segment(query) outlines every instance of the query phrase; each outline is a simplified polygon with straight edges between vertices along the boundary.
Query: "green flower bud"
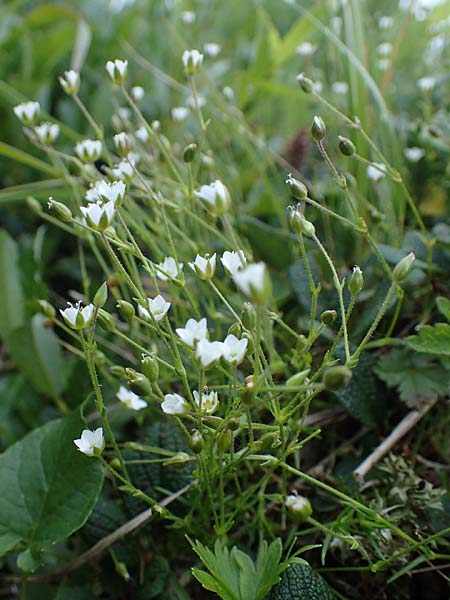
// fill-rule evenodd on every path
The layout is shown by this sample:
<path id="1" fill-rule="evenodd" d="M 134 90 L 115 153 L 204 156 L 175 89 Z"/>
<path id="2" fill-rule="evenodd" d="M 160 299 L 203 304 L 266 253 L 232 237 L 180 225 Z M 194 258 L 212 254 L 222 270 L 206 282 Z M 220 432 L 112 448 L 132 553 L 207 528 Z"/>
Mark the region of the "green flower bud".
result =
<path id="1" fill-rule="evenodd" d="M 337 312 L 334 310 L 326 310 L 321 313 L 320 317 L 321 321 L 324 325 L 329 325 L 333 324 L 337 317 Z"/>
<path id="2" fill-rule="evenodd" d="M 156 382 L 158 378 L 159 374 L 159 365 L 157 360 L 154 355 L 142 355 L 142 368 L 144 375 L 148 378 L 150 382 Z"/>
<path id="3" fill-rule="evenodd" d="M 348 284 L 349 290 L 353 297 L 360 293 L 364 285 L 364 281 L 363 274 L 361 270 L 358 266 L 353 267 L 353 272 Z"/>
<path id="4" fill-rule="evenodd" d="M 290 225 L 293 231 L 299 235 L 303 234 L 309 237 L 313 237 L 315 234 L 315 228 L 313 224 L 305 218 L 303 214 L 297 209 L 291 209 L 290 213 L 289 218 Z"/>
<path id="5" fill-rule="evenodd" d="M 322 381 L 326 390 L 331 391 L 335 391 L 346 386 L 349 382 L 352 376 L 352 371 L 343 365 L 331 367 L 325 370 Z"/>
<path id="6" fill-rule="evenodd" d="M 228 426 L 231 431 L 236 431 L 238 428 L 239 430 L 240 422 L 238 418 L 231 418 L 228 422 Z"/>
<path id="7" fill-rule="evenodd" d="M 128 368 L 125 370 L 131 390 L 141 396 L 147 396 L 151 394 L 151 385 L 149 379 L 144 375 L 130 368 Z"/>
<path id="8" fill-rule="evenodd" d="M 120 315 L 122 319 L 126 321 L 130 321 L 134 318 L 135 314 L 135 310 L 134 306 L 130 303 L 126 301 L 122 300 L 119 300 L 116 305 L 118 309 Z"/>
<path id="9" fill-rule="evenodd" d="M 415 260 L 415 255 L 411 252 L 396 265 L 393 271 L 394 278 L 399 282 L 407 278 L 413 268 L 413 264 Z"/>
<path id="10" fill-rule="evenodd" d="M 230 334 L 234 335 L 238 338 L 241 338 L 242 334 L 242 327 L 239 322 L 234 322 L 228 329 L 227 334 L 230 335 Z"/>
<path id="11" fill-rule="evenodd" d="M 97 319 L 101 327 L 107 331 L 114 332 L 115 330 L 115 321 L 113 316 L 105 310 L 100 308 L 97 313 Z"/>
<path id="12" fill-rule="evenodd" d="M 251 406 L 255 397 L 256 391 L 254 383 L 254 379 L 253 375 L 248 375 L 244 380 L 244 384 L 240 391 L 240 399 L 243 404 L 247 406 Z"/>
<path id="13" fill-rule="evenodd" d="M 38 303 L 41 309 L 44 316 L 50 319 L 54 319 L 56 315 L 56 311 L 55 309 L 48 301 L 44 300 L 38 300 Z"/>
<path id="14" fill-rule="evenodd" d="M 126 374 L 125 372 L 125 368 L 119 365 L 113 365 L 109 367 L 109 371 L 112 376 L 119 378 L 124 378 Z"/>
<path id="15" fill-rule="evenodd" d="M 241 320 L 243 324 L 246 329 L 251 330 L 255 327 L 256 323 L 256 310 L 254 306 L 249 302 L 244 302 L 241 313 Z M 241 337 L 236 334 L 238 338 Z"/>
<path id="16" fill-rule="evenodd" d="M 197 144 L 193 143 L 191 143 L 184 149 L 182 157 L 183 157 L 183 161 L 186 163 L 191 163 L 194 159 L 197 149 Z"/>
<path id="17" fill-rule="evenodd" d="M 202 434 L 196 429 L 195 429 L 191 432 L 191 436 L 189 440 L 189 448 L 196 454 L 198 454 L 203 450 L 204 446 L 204 440 Z"/>
<path id="18" fill-rule="evenodd" d="M 48 209 L 54 211 L 57 216 L 63 221 L 68 222 L 72 220 L 72 214 L 70 210 L 67 206 L 60 202 L 55 201 L 54 199 L 50 197 L 48 203 Z"/>
<path id="19" fill-rule="evenodd" d="M 94 297 L 93 302 L 94 306 L 98 308 L 102 308 L 105 304 L 107 300 L 108 295 L 108 291 L 107 284 L 105 281 L 98 289 Z"/>
<path id="20" fill-rule="evenodd" d="M 339 149 L 342 154 L 346 156 L 352 156 L 356 151 L 356 150 L 355 146 L 351 140 L 347 138 L 342 136 L 338 136 L 339 144 Z"/>
<path id="21" fill-rule="evenodd" d="M 304 497 L 293 494 L 287 496 L 285 504 L 289 512 L 295 517 L 297 521 L 302 522 L 306 521 L 313 513 L 312 507 L 309 500 Z"/>
<path id="22" fill-rule="evenodd" d="M 102 351 L 98 350 L 95 353 L 94 358 L 95 364 L 98 369 L 99 367 L 99 369 L 103 367 L 106 361 L 106 357 L 104 353 Z"/>
<path id="23" fill-rule="evenodd" d="M 322 141 L 326 135 L 326 127 L 324 122 L 321 117 L 316 115 L 313 119 L 313 122 L 311 128 L 311 134 L 312 138 L 318 142 Z"/>
<path id="24" fill-rule="evenodd" d="M 186 464 L 191 461 L 191 457 L 188 453 L 180 451 L 168 459 L 163 462 L 163 466 L 181 466 Z"/>
<path id="25" fill-rule="evenodd" d="M 302 89 L 305 93 L 310 93 L 313 91 L 314 85 L 313 81 L 305 76 L 303 72 L 296 77 L 296 79 Z"/>
<path id="26" fill-rule="evenodd" d="M 290 173 L 285 183 L 289 185 L 292 197 L 298 200 L 302 200 L 306 198 L 308 194 L 308 191 L 305 185 L 300 181 L 294 178 Z"/>
<path id="27" fill-rule="evenodd" d="M 286 386 L 292 387 L 297 386 L 301 386 L 305 381 L 310 371 L 310 368 L 308 368 L 298 372 L 289 378 L 286 382 Z"/>
<path id="28" fill-rule="evenodd" d="M 216 439 L 217 449 L 220 454 L 221 454 L 227 451 L 230 447 L 232 439 L 232 435 L 230 431 L 228 429 L 221 431 L 218 435 Z"/>
<path id="29" fill-rule="evenodd" d="M 125 157 L 129 154 L 130 150 L 130 143 L 128 135 L 124 132 L 121 132 L 113 136 L 113 139 L 115 147 L 119 156 Z"/>

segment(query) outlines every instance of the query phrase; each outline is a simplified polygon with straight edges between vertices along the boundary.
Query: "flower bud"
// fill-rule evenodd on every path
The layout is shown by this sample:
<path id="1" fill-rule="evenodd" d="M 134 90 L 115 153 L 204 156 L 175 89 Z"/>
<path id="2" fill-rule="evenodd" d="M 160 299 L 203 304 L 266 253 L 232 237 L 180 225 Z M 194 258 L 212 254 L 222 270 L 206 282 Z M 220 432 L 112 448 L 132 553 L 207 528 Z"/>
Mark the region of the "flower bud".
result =
<path id="1" fill-rule="evenodd" d="M 347 156 L 352 156 L 356 151 L 356 150 L 355 146 L 351 140 L 347 138 L 342 136 L 338 136 L 339 144 L 338 144 L 340 152 L 344 155 Z"/>
<path id="2" fill-rule="evenodd" d="M 101 327 L 107 331 L 114 332 L 115 330 L 115 321 L 112 315 L 106 311 L 99 307 L 97 314 L 97 319 Z"/>
<path id="3" fill-rule="evenodd" d="M 237 337 L 237 338 L 241 338 L 242 334 L 242 327 L 239 322 L 235 322 L 229 327 L 227 331 L 227 335 L 233 335 Z"/>
<path id="4" fill-rule="evenodd" d="M 337 317 L 337 313 L 336 310 L 326 310 L 321 313 L 320 317 L 322 324 L 326 325 L 330 326 L 329 325 L 333 324 Z"/>
<path id="5" fill-rule="evenodd" d="M 78 93 L 80 86 L 80 76 L 78 72 L 74 70 L 69 70 L 64 73 L 64 76 L 61 76 L 58 78 L 61 86 L 64 92 L 69 95 L 74 95 Z"/>
<path id="6" fill-rule="evenodd" d="M 135 314 L 135 310 L 134 306 L 130 303 L 126 301 L 122 300 L 119 300 L 116 305 L 118 309 L 120 317 L 125 321 L 129 322 L 130 321 L 134 318 Z"/>
<path id="7" fill-rule="evenodd" d="M 102 351 L 98 350 L 96 350 L 94 357 L 95 366 L 99 369 L 103 368 L 104 365 L 106 361 L 106 356 Z"/>
<path id="8" fill-rule="evenodd" d="M 308 194 L 308 191 L 305 185 L 290 174 L 289 174 L 286 182 L 289 186 L 292 197 L 298 200 L 302 200 L 306 198 Z"/>
<path id="9" fill-rule="evenodd" d="M 313 237 L 315 234 L 315 228 L 313 224 L 305 218 L 303 214 L 297 209 L 291 209 L 290 213 L 289 218 L 290 225 L 293 231 L 299 235 L 303 234 L 309 237 Z"/>
<path id="10" fill-rule="evenodd" d="M 98 289 L 94 297 L 93 302 L 94 306 L 98 308 L 102 308 L 105 304 L 107 300 L 108 294 L 107 284 L 105 281 Z"/>
<path id="11" fill-rule="evenodd" d="M 142 355 L 142 368 L 144 375 L 148 378 L 150 382 L 156 382 L 158 378 L 159 374 L 159 365 L 157 360 L 155 356 L 150 354 L 148 355 Z"/>
<path id="12" fill-rule="evenodd" d="M 108 277 L 107 282 L 108 288 L 116 288 L 119 286 L 120 282 L 120 280 L 117 275 L 113 274 Z"/>
<path id="13" fill-rule="evenodd" d="M 396 265 L 393 271 L 393 275 L 397 282 L 402 281 L 407 278 L 413 268 L 413 264 L 415 260 L 415 254 L 411 252 Z"/>
<path id="14" fill-rule="evenodd" d="M 110 78 L 112 82 L 118 85 L 122 85 L 126 79 L 128 62 L 129 61 L 117 59 L 113 61 L 107 61 L 106 65 L 106 69 Z"/>
<path id="15" fill-rule="evenodd" d="M 118 378 L 124 378 L 126 374 L 125 372 L 125 368 L 119 365 L 110 365 L 109 370 L 110 374 Z"/>
<path id="16" fill-rule="evenodd" d="M 354 296 L 360 293 L 364 285 L 364 281 L 363 274 L 361 270 L 358 266 L 354 266 L 352 275 L 349 281 L 348 286 L 350 293 Z"/>
<path id="17" fill-rule="evenodd" d="M 113 136 L 113 139 L 115 147 L 119 156 L 125 157 L 129 154 L 130 150 L 130 142 L 128 136 L 125 132 L 121 132 Z"/>
<path id="18" fill-rule="evenodd" d="M 192 49 L 194 50 L 187 50 L 183 52 L 182 58 L 183 64 L 187 75 L 192 76 L 197 72 L 203 61 L 203 55 L 198 50 Z"/>
<path id="19" fill-rule="evenodd" d="M 181 451 L 173 455 L 168 459 L 163 462 L 163 466 L 181 466 L 186 464 L 190 462 L 191 461 L 191 457 L 188 453 Z"/>
<path id="20" fill-rule="evenodd" d="M 146 376 L 141 373 L 137 372 L 134 369 L 128 368 L 125 370 L 128 380 L 129 385 L 131 390 L 141 396 L 147 396 L 151 394 L 151 385 L 149 380 Z"/>
<path id="21" fill-rule="evenodd" d="M 56 315 L 56 311 L 55 309 L 48 301 L 44 300 L 38 300 L 38 303 L 41 309 L 44 316 L 50 319 L 54 319 Z"/>
<path id="22" fill-rule="evenodd" d="M 335 391 L 346 386 L 349 382 L 352 376 L 351 370 L 344 366 L 341 365 L 337 366 L 331 367 L 325 370 L 322 381 L 326 390 L 331 391 Z"/>
<path id="23" fill-rule="evenodd" d="M 302 89 L 305 93 L 310 93 L 313 91 L 314 85 L 313 81 L 305 76 L 304 73 L 302 73 L 298 75 L 296 79 Z"/>
<path id="24" fill-rule="evenodd" d="M 309 500 L 304 497 L 294 494 L 286 496 L 285 504 L 289 512 L 295 517 L 297 521 L 301 522 L 305 521 L 312 515 L 313 511 Z"/>
<path id="25" fill-rule="evenodd" d="M 313 122 L 311 128 L 311 134 L 312 138 L 318 142 L 322 141 L 326 135 L 326 127 L 324 122 L 321 117 L 316 115 L 313 119 Z"/>
<path id="26" fill-rule="evenodd" d="M 305 381 L 310 371 L 309 367 L 306 369 L 301 371 L 295 374 L 289 378 L 286 382 L 286 386 L 291 387 L 297 386 L 301 386 Z"/>
<path id="27" fill-rule="evenodd" d="M 235 418 L 232 418 L 227 422 L 228 426 L 231 431 L 236 431 L 240 426 L 240 422 L 238 418 L 234 417 Z"/>
<path id="28" fill-rule="evenodd" d="M 191 163 L 193 160 L 195 156 L 197 149 L 197 144 L 193 143 L 191 144 L 190 144 L 184 149 L 182 157 L 183 157 L 183 161 L 186 163 Z"/>
<path id="29" fill-rule="evenodd" d="M 231 444 L 232 436 L 231 432 L 227 429 L 225 429 L 219 433 L 216 439 L 217 448 L 219 453 L 221 454 L 225 452 L 229 449 Z"/>
<path id="30" fill-rule="evenodd" d="M 241 313 L 241 320 L 243 324 L 246 329 L 251 330 L 256 326 L 256 310 L 254 306 L 249 302 L 244 302 Z M 241 336 L 236 336 L 239 337 Z"/>
<path id="31" fill-rule="evenodd" d="M 254 383 L 254 378 L 252 374 L 244 379 L 244 384 L 240 391 L 240 399 L 243 404 L 250 407 L 252 403 L 256 394 L 256 391 Z"/>
<path id="32" fill-rule="evenodd" d="M 195 454 L 199 454 L 202 450 L 204 447 L 204 440 L 202 434 L 196 429 L 195 429 L 191 432 L 191 436 L 189 440 L 189 447 Z"/>
<path id="33" fill-rule="evenodd" d="M 60 202 L 55 201 L 51 196 L 48 202 L 48 209 L 54 211 L 57 216 L 63 221 L 67 222 L 72 220 L 72 214 L 70 210 L 67 206 Z"/>

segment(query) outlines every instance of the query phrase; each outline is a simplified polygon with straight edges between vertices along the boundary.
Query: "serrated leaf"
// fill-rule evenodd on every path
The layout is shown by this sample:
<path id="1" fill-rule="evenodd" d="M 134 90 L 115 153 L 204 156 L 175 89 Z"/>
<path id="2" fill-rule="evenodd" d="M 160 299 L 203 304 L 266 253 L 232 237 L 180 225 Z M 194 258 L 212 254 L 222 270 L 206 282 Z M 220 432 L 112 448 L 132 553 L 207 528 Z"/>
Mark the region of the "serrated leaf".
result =
<path id="1" fill-rule="evenodd" d="M 79 436 L 84 426 L 82 420 L 77 415 L 52 421 L 30 433 L 0 455 L 0 480 L 2 484 L 2 493 L 0 497 L 0 556 L 14 550 L 18 544 L 26 549 L 30 548 L 35 552 L 47 549 L 56 542 L 66 538 L 83 525 L 90 513 L 98 497 L 103 481 L 103 472 L 100 461 L 84 456 L 76 448 L 72 441 Z"/>
<path id="2" fill-rule="evenodd" d="M 437 307 L 441 314 L 449 321 L 450 321 L 450 300 L 444 297 L 440 296 L 436 299 L 436 301 Z"/>
<path id="3" fill-rule="evenodd" d="M 418 352 L 422 352 L 431 354 L 435 354 L 445 356 L 450 356 L 450 325 L 445 323 L 438 323 L 432 327 L 428 325 L 421 327 L 417 335 L 408 337 L 407 342 L 409 346 Z"/>

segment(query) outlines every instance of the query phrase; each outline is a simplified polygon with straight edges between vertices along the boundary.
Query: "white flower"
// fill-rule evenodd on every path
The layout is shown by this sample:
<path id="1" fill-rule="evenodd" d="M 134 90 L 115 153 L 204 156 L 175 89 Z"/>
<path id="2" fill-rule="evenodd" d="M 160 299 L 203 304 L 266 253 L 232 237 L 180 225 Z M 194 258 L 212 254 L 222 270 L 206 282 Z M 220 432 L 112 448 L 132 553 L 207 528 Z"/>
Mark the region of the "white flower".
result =
<path id="1" fill-rule="evenodd" d="M 151 319 L 151 314 L 156 321 L 161 321 L 166 315 L 169 309 L 170 309 L 171 303 L 167 302 L 161 295 L 158 295 L 154 298 L 148 298 L 148 309 L 139 305 L 138 308 L 139 313 L 143 318 Z"/>
<path id="2" fill-rule="evenodd" d="M 34 124 L 38 117 L 40 112 L 40 104 L 36 101 L 28 101 L 15 106 L 13 110 L 18 119 L 25 125 L 30 125 Z"/>
<path id="3" fill-rule="evenodd" d="M 388 68 L 391 63 L 390 59 L 379 59 L 376 64 L 377 68 L 383 71 L 387 70 Z"/>
<path id="4" fill-rule="evenodd" d="M 311 56 L 316 50 L 316 46 L 312 44 L 309 42 L 305 42 L 296 47 L 296 53 L 300 55 L 301 56 Z"/>
<path id="5" fill-rule="evenodd" d="M 203 61 L 203 56 L 196 48 L 191 50 L 186 50 L 183 52 L 182 59 L 183 64 L 188 75 L 192 75 L 196 73 L 201 65 Z"/>
<path id="6" fill-rule="evenodd" d="M 234 100 L 235 95 L 233 89 L 229 86 L 225 86 L 222 90 L 222 92 L 224 96 L 227 100 L 231 102 L 233 100 Z"/>
<path id="7" fill-rule="evenodd" d="M 133 99 L 137 102 L 139 102 L 144 97 L 145 93 L 144 88 L 141 86 L 133 86 L 130 90 L 130 94 Z"/>
<path id="8" fill-rule="evenodd" d="M 389 29 L 393 26 L 394 20 L 392 17 L 388 16 L 383 16 L 379 18 L 378 24 L 379 28 L 384 30 Z"/>
<path id="9" fill-rule="evenodd" d="M 201 410 L 203 412 L 210 414 L 214 413 L 217 409 L 219 404 L 218 396 L 217 392 L 213 391 L 206 393 L 202 392 L 201 399 L 198 390 L 194 390 L 193 395 L 195 403 Z"/>
<path id="10" fill-rule="evenodd" d="M 270 297 L 270 283 L 265 264 L 261 262 L 252 264 L 237 272 L 233 278 L 235 283 L 240 290 L 251 299 L 259 303 L 265 302 Z"/>
<path id="11" fill-rule="evenodd" d="M 49 144 L 56 140 L 60 133 L 60 128 L 58 124 L 48 122 L 44 122 L 37 126 L 34 129 L 39 140 L 42 144 Z"/>
<path id="12" fill-rule="evenodd" d="M 112 224 L 115 213 L 115 207 L 114 202 L 109 202 L 105 203 L 97 202 L 93 203 L 86 207 L 80 207 L 81 212 L 85 218 L 88 225 L 92 228 L 98 231 L 103 231 Z"/>
<path id="13" fill-rule="evenodd" d="M 188 116 L 190 111 L 189 110 L 189 109 L 185 107 L 179 106 L 180 107 L 176 107 L 172 108 L 171 113 L 172 118 L 174 121 L 181 122 L 185 120 Z"/>
<path id="14" fill-rule="evenodd" d="M 111 170 L 113 176 L 120 180 L 128 181 L 132 180 L 134 173 L 133 165 L 131 164 L 129 160 L 122 160 L 116 167 Z"/>
<path id="15" fill-rule="evenodd" d="M 417 147 L 409 147 L 411 148 L 406 148 L 404 151 L 404 155 L 408 161 L 413 162 L 417 162 L 422 159 L 425 155 L 425 151 L 421 148 Z"/>
<path id="16" fill-rule="evenodd" d="M 127 71 L 128 61 L 126 60 L 115 59 L 114 61 L 107 61 L 106 65 L 106 69 L 113 83 L 119 84 L 123 84 L 125 80 Z"/>
<path id="17" fill-rule="evenodd" d="M 315 81 L 313 85 L 313 91 L 318 94 L 320 94 L 321 93 L 323 89 L 323 85 L 321 81 Z"/>
<path id="18" fill-rule="evenodd" d="M 145 143 L 149 140 L 149 135 L 148 131 L 146 127 L 140 127 L 137 131 L 136 129 L 135 135 L 140 142 Z"/>
<path id="19" fill-rule="evenodd" d="M 229 192 L 225 185 L 220 180 L 216 180 L 208 185 L 203 185 L 195 194 L 195 196 L 203 201 L 211 211 L 214 214 L 221 215 L 228 211 L 231 204 L 231 200 Z"/>
<path id="20" fill-rule="evenodd" d="M 126 185 L 121 181 L 115 181 L 111 183 L 102 180 L 96 182 L 88 191 L 86 194 L 86 199 L 90 202 L 95 202 L 100 200 L 106 203 L 111 202 L 115 205 L 120 206 L 126 191 Z"/>
<path id="21" fill-rule="evenodd" d="M 240 340 L 235 336 L 233 334 L 229 334 L 225 339 L 223 343 L 223 357 L 225 361 L 231 364 L 240 364 L 244 357 L 247 349 L 248 343 L 248 339 L 245 338 Z"/>
<path id="22" fill-rule="evenodd" d="M 182 11 L 181 14 L 181 19 L 183 23 L 187 24 L 191 24 L 195 21 L 196 17 L 195 12 L 191 11 Z"/>
<path id="23" fill-rule="evenodd" d="M 102 142 L 99 140 L 93 140 L 87 139 L 76 143 L 75 150 L 79 158 L 84 162 L 95 162 L 100 157 L 102 150 Z"/>
<path id="24" fill-rule="evenodd" d="M 348 92 L 348 85 L 346 82 L 342 81 L 337 81 L 333 83 L 331 88 L 333 93 L 341 95 L 346 95 Z"/>
<path id="25" fill-rule="evenodd" d="M 212 58 L 213 58 L 217 57 L 221 50 L 221 48 L 219 44 L 212 42 L 208 43 L 204 43 L 204 50 L 205 54 L 206 54 Z"/>
<path id="26" fill-rule="evenodd" d="M 225 251 L 220 259 L 223 266 L 228 276 L 234 277 L 238 271 L 246 266 L 246 260 L 244 252 L 241 250 L 237 251 Z"/>
<path id="27" fill-rule="evenodd" d="M 74 70 L 68 70 L 70 71 L 65 71 L 64 76 L 61 76 L 58 78 L 61 86 L 65 93 L 69 95 L 74 95 L 78 93 L 80 86 L 80 76 L 78 72 Z"/>
<path id="28" fill-rule="evenodd" d="M 207 339 L 204 338 L 198 341 L 196 349 L 196 356 L 200 362 L 203 367 L 207 367 L 217 360 L 220 359 L 223 353 L 223 343 L 218 341 L 209 342 Z"/>
<path id="29" fill-rule="evenodd" d="M 189 108 L 194 109 L 203 108 L 206 104 L 206 100 L 204 96 L 198 94 L 196 97 L 192 95 L 189 95 L 186 99 L 186 104 Z"/>
<path id="30" fill-rule="evenodd" d="M 378 45 L 377 49 L 377 53 L 382 56 L 386 56 L 390 54 L 392 51 L 392 44 L 387 42 L 379 45 Z"/>
<path id="31" fill-rule="evenodd" d="M 426 92 L 424 91 L 429 91 L 433 89 L 433 88 L 436 84 L 436 79 L 431 76 L 427 76 L 429 77 L 424 77 L 418 80 L 417 84 L 420 90 Z"/>
<path id="32" fill-rule="evenodd" d="M 88 456 L 99 456 L 103 450 L 105 445 L 103 435 L 103 430 L 101 426 L 94 431 L 86 429 L 82 431 L 80 439 L 75 439 L 74 442 L 80 451 Z"/>
<path id="33" fill-rule="evenodd" d="M 173 257 L 166 257 L 163 262 L 156 265 L 157 271 L 157 275 L 161 280 L 166 281 L 169 279 L 177 279 L 180 273 L 177 267 L 177 263 Z M 179 268 L 181 272 L 183 267 L 183 263 L 179 263 Z"/>
<path id="34" fill-rule="evenodd" d="M 146 407 L 148 403 L 136 394 L 124 386 L 120 386 L 118 393 L 116 395 L 120 402 L 125 405 L 129 409 L 138 411 Z"/>
<path id="35" fill-rule="evenodd" d="M 161 407 L 164 413 L 170 415 L 175 415 L 182 416 L 188 413 L 190 408 L 188 403 L 181 395 L 177 394 L 166 394 L 164 397 L 164 401 L 162 402 Z"/>
<path id="36" fill-rule="evenodd" d="M 90 304 L 82 308 L 80 301 L 74 306 L 70 303 L 68 303 L 68 308 L 64 309 L 65 310 L 60 309 L 60 312 L 67 325 L 73 329 L 81 330 L 89 326 L 92 322 L 95 308 L 93 304 Z"/>
<path id="37" fill-rule="evenodd" d="M 120 156 L 125 156 L 129 153 L 130 145 L 130 141 L 128 136 L 125 132 L 121 132 L 113 136 L 113 140 L 117 151 Z"/>
<path id="38" fill-rule="evenodd" d="M 184 343 L 191 347 L 195 346 L 194 345 L 195 341 L 199 341 L 207 338 L 208 333 L 207 328 L 207 319 L 203 318 L 197 321 L 191 317 L 186 323 L 185 328 L 177 328 L 176 331 L 177 334 Z"/>
<path id="39" fill-rule="evenodd" d="M 205 280 L 210 279 L 214 276 L 216 268 L 216 254 L 211 255 L 207 254 L 204 257 L 197 255 L 194 262 L 190 262 L 188 263 L 191 268 L 197 275 L 200 279 Z"/>
<path id="40" fill-rule="evenodd" d="M 385 168 L 384 164 L 374 162 L 374 163 L 368 166 L 367 169 L 367 174 L 369 178 L 370 179 L 376 182 L 377 181 L 384 177 L 386 174 Z"/>

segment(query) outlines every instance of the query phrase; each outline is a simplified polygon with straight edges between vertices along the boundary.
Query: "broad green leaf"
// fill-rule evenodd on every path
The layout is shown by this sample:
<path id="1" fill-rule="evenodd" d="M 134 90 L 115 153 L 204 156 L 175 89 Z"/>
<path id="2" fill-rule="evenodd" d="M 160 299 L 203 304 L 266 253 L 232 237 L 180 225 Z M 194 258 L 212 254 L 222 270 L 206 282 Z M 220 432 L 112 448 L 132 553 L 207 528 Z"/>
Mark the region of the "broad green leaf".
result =
<path id="1" fill-rule="evenodd" d="M 306 564 L 291 564 L 283 574 L 281 581 L 278 585 L 273 588 L 267 598 L 267 600 L 334 600 L 335 596 L 330 588 L 324 578 L 314 572 L 310 566 Z"/>
<path id="2" fill-rule="evenodd" d="M 445 356 L 450 356 L 450 325 L 445 323 L 438 323 L 432 327 L 428 325 L 421 327 L 417 335 L 408 337 L 407 340 L 409 346 L 418 352 L 422 352 L 430 354 L 435 354 Z"/>
<path id="3" fill-rule="evenodd" d="M 90 513 L 100 492 L 103 480 L 103 471 L 99 461 L 88 457 L 79 452 L 73 443 L 74 438 L 78 438 L 84 426 L 82 420 L 76 415 L 64 419 L 52 421 L 30 433 L 0 455 L 0 480 L 2 484 L 2 493 L 0 497 L 0 556 L 14 550 L 19 544 L 24 550 L 31 549 L 34 555 L 46 550 L 53 544 L 68 537 L 83 525 Z"/>
<path id="4" fill-rule="evenodd" d="M 11 331 L 24 325 L 25 319 L 25 305 L 21 283 L 19 265 L 19 253 L 17 244 L 6 231 L 2 230 L 0 233 L 0 337 L 7 338 Z"/>
<path id="5" fill-rule="evenodd" d="M 444 297 L 440 296 L 436 299 L 436 301 L 437 307 L 441 314 L 449 321 L 450 321 L 450 300 Z"/>

